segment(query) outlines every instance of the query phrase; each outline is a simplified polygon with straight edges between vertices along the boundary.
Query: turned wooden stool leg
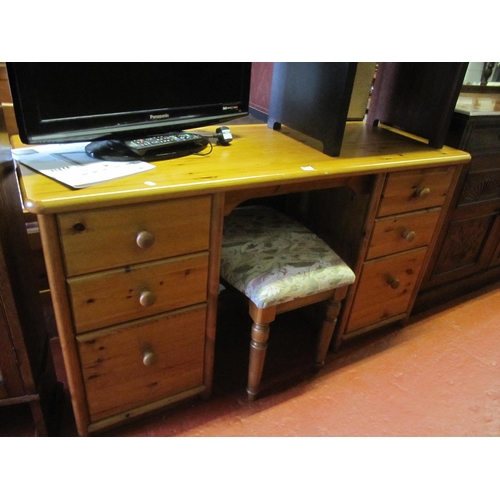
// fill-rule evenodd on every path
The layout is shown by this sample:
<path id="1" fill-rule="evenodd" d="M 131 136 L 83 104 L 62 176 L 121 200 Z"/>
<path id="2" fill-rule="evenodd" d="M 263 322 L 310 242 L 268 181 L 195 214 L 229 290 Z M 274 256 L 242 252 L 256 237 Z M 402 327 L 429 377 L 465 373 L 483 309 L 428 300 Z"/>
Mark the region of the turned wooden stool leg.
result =
<path id="1" fill-rule="evenodd" d="M 337 332 L 332 342 L 331 341 L 330 349 L 336 353 L 339 349 L 342 342 L 342 335 L 338 332 Z M 345 285 L 345 287 L 340 288 L 335 291 L 334 300 L 342 301 L 346 298 L 349 287 Z"/>
<path id="2" fill-rule="evenodd" d="M 248 397 L 249 401 L 253 401 L 259 392 L 261 379 L 266 355 L 267 345 L 270 329 L 270 323 L 276 318 L 276 306 L 262 309 L 258 308 L 254 303 L 250 301 L 249 306 L 249 313 L 254 322 L 252 326 L 251 333 L 249 364 L 247 390 Z"/>
<path id="3" fill-rule="evenodd" d="M 326 357 L 333 334 L 341 306 L 341 302 L 332 298 L 326 301 L 325 306 L 325 314 L 318 339 L 315 361 L 315 368 L 319 369 L 324 365 Z"/>
<path id="4" fill-rule="evenodd" d="M 265 359 L 270 329 L 269 324 L 261 324 L 253 323 L 251 333 L 250 351 L 248 377 L 247 394 L 250 401 L 254 400 L 260 390 L 260 385 Z"/>

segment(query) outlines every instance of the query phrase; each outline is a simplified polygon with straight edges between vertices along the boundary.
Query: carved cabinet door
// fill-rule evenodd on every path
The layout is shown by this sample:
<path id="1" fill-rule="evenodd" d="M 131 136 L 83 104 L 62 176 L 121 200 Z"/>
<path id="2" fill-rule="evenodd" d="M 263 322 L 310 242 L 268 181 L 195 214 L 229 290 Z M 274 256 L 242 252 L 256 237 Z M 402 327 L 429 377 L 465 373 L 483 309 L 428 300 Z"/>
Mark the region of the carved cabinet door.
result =
<path id="1" fill-rule="evenodd" d="M 478 158 L 472 162 L 471 168 L 467 175 L 455 209 L 449 220 L 445 238 L 443 240 L 429 280 L 429 284 L 437 285 L 452 281 L 478 272 L 486 268 L 500 264 L 500 244 L 498 244 L 500 233 L 500 170 L 487 169 L 483 170 L 485 166 L 483 159 Z"/>
<path id="2" fill-rule="evenodd" d="M 493 251 L 493 253 L 490 261 L 488 265 L 489 268 L 495 267 L 500 265 L 500 241 L 498 241 L 499 238 L 497 237 L 498 244 L 496 246 Z M 500 227 L 500 224 L 496 224 L 499 225 Z"/>

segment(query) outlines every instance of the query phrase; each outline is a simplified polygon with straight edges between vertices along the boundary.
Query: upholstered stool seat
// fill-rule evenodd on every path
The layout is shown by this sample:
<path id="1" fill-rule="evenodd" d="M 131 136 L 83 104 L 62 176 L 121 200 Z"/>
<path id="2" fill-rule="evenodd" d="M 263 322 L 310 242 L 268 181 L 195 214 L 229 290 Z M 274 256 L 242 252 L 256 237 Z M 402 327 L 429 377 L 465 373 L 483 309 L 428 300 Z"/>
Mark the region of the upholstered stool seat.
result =
<path id="1" fill-rule="evenodd" d="M 315 362 L 317 367 L 323 366 L 340 307 L 340 302 L 345 296 L 348 285 L 354 282 L 355 274 L 325 242 L 298 222 L 269 207 L 253 206 L 237 208 L 225 218 L 221 259 L 221 279 L 249 298 L 249 311 L 253 321 L 248 385 L 247 391 L 251 400 L 259 391 L 269 332 L 269 325 L 275 318 L 276 314 L 317 302 L 326 302 L 327 312 L 319 338 Z"/>

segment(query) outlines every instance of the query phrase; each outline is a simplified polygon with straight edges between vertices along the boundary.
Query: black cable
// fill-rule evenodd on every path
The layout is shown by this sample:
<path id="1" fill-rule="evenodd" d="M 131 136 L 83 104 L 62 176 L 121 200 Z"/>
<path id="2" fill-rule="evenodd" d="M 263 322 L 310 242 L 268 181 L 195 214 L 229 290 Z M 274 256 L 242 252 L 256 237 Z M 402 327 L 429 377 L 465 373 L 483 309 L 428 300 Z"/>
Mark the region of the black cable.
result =
<path id="1" fill-rule="evenodd" d="M 192 153 L 193 155 L 202 156 L 206 156 L 212 153 L 213 149 L 213 146 L 211 142 L 209 141 L 208 140 L 208 145 L 210 145 L 210 151 L 209 151 L 206 153 L 202 153 L 200 152 L 196 153 Z"/>

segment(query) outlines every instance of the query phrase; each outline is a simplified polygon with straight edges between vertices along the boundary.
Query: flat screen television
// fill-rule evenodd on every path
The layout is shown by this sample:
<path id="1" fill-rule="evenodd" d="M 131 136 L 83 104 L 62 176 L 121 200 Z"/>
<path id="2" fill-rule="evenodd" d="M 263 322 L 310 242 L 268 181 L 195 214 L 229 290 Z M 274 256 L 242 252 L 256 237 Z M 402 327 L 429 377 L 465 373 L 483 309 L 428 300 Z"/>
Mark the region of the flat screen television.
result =
<path id="1" fill-rule="evenodd" d="M 130 141 L 217 124 L 248 115 L 251 63 L 229 62 L 103 63 L 11 63 L 6 64 L 20 138 L 24 144 L 51 144 L 77 142 L 90 142 L 86 149 L 91 156 L 103 159 L 121 160 L 140 159 L 160 159 L 185 155 L 205 148 L 208 140 L 199 140 L 187 133 L 188 140 L 157 147 L 140 151 L 130 149 Z"/>

